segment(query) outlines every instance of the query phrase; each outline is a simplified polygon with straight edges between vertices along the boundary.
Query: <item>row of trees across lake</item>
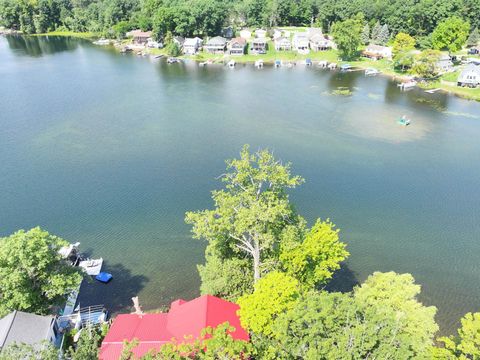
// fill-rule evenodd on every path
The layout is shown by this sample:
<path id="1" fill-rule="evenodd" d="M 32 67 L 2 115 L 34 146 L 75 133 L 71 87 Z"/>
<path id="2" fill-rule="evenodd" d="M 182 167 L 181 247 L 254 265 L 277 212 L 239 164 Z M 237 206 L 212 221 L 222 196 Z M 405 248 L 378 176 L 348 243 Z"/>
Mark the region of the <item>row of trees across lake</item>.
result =
<path id="1" fill-rule="evenodd" d="M 461 326 L 456 336 L 436 338 L 439 328 L 435 320 L 437 308 L 419 303 L 420 285 L 416 284 L 412 275 L 375 272 L 363 283 L 344 293 L 324 290 L 326 286 L 349 255 L 345 243 L 340 241 L 340 232 L 330 220 L 317 220 L 310 228 L 289 200 L 288 191 L 300 185 L 304 179 L 291 173 L 291 165 L 278 160 L 267 149 L 252 153 L 247 145 L 241 150 L 240 158 L 227 161 L 227 168 L 221 178 L 226 186 L 212 192 L 213 209 L 186 213 L 186 222 L 191 224 L 194 237 L 206 240 L 205 263 L 198 266 L 201 283 L 200 292 L 218 296 L 238 303 L 241 323 L 250 333 L 250 343 L 232 339 L 226 323 L 216 329 L 206 329 L 202 337 L 193 343 L 175 342 L 162 347 L 159 352 L 147 355 L 143 359 L 413 359 L 480 359 L 480 313 L 468 313 L 461 320 Z M 28 232 L 20 231 L 0 240 L 0 317 L 15 309 L 48 314 L 63 303 L 67 294 L 78 286 L 81 276 L 75 268 L 66 265 L 58 254 L 59 247 L 65 245 L 65 241 L 36 227 Z M 79 360 L 95 358 L 102 333 L 84 332 L 76 348 L 68 351 L 70 358 Z M 53 347 L 42 350 L 23 346 L 12 346 L 1 352 L 0 359 L 14 359 L 27 356 L 55 359 L 58 355 Z M 133 359 L 132 349 L 134 342 L 126 344 L 122 359 Z"/>
<path id="2" fill-rule="evenodd" d="M 188 0 L 39 0 L 35 1 L 23 0 L 0 0 L 0 24 L 27 33 L 43 33 L 48 31 L 63 30 L 100 33 L 120 36 L 130 29 L 137 28 L 152 30 L 159 36 L 171 32 L 176 35 L 189 36 L 212 36 L 219 35 L 224 27 L 231 26 L 237 29 L 242 27 L 307 26 L 321 27 L 326 32 L 331 32 L 333 25 L 361 14 L 365 23 L 373 30 L 377 23 L 387 26 L 391 35 L 402 32 L 418 38 L 419 44 L 429 44 L 431 34 L 442 21 L 452 17 L 457 17 L 468 23 L 471 30 L 480 27 L 480 3 L 476 0 L 381 0 L 374 2 L 366 0 L 266 0 Z"/>

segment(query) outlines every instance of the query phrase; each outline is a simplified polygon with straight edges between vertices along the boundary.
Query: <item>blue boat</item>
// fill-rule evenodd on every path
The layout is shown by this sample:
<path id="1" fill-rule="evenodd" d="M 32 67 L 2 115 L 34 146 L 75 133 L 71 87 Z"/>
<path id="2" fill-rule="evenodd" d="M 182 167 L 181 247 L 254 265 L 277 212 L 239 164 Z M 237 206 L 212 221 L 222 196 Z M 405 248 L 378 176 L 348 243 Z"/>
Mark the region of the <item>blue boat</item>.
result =
<path id="1" fill-rule="evenodd" d="M 341 70 L 342 71 L 348 71 L 352 69 L 352 66 L 349 64 L 343 64 L 343 66 L 342 64 L 340 68 Z"/>
<path id="2" fill-rule="evenodd" d="M 281 62 L 280 60 L 275 60 L 274 65 L 276 68 L 280 67 L 282 63 Z"/>
<path id="3" fill-rule="evenodd" d="M 94 278 L 97 280 L 103 283 L 108 283 L 113 278 L 112 274 L 105 272 L 101 272 Z"/>
<path id="4" fill-rule="evenodd" d="M 312 64 L 312 60 L 309 58 L 308 57 L 305 61 L 305 63 L 307 66 L 311 66 Z"/>

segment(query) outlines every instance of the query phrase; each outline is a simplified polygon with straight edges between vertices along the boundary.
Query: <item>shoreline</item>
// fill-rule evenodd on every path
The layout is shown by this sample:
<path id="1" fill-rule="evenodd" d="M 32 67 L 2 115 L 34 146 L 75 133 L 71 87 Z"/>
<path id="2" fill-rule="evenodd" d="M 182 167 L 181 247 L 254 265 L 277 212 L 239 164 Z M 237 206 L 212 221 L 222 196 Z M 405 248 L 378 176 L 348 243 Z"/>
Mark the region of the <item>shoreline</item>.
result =
<path id="1" fill-rule="evenodd" d="M 403 81 L 411 78 L 412 75 L 396 72 L 392 66 L 392 61 L 388 60 L 372 60 L 364 58 L 350 61 L 342 61 L 338 59 L 338 52 L 334 50 L 311 52 L 307 55 L 299 54 L 293 51 L 278 52 L 270 49 L 265 55 L 253 55 L 249 54 L 234 56 L 211 54 L 202 52 L 193 56 L 187 56 L 183 55 L 176 57 L 180 59 L 186 59 L 201 62 L 211 60 L 215 63 L 220 63 L 224 64 L 233 59 L 236 63 L 252 65 L 258 60 L 262 59 L 265 64 L 273 65 L 276 60 L 292 63 L 297 63 L 310 57 L 314 65 L 320 61 L 326 61 L 329 63 L 336 63 L 338 67 L 344 64 L 350 64 L 355 68 L 364 70 L 370 68 L 375 68 L 381 71 L 379 75 L 388 77 L 394 81 Z M 435 89 L 450 95 L 453 95 L 465 100 L 476 101 L 480 102 L 480 88 L 473 89 L 461 87 L 447 83 L 441 78 L 434 81 L 420 84 L 416 86 L 425 91 Z M 42 37 L 57 36 L 79 38 L 91 41 L 92 42 L 101 37 L 99 33 L 85 33 L 69 31 L 56 31 L 47 33 L 27 35 L 28 36 Z M 138 49 L 147 55 L 169 57 L 163 49 L 157 49 L 145 48 L 142 50 Z M 112 40 L 112 45 L 108 45 L 119 51 L 120 46 L 127 45 L 126 41 L 120 41 Z M 25 35 L 16 31 L 13 35 Z M 6 30 L 4 34 L 9 34 Z"/>

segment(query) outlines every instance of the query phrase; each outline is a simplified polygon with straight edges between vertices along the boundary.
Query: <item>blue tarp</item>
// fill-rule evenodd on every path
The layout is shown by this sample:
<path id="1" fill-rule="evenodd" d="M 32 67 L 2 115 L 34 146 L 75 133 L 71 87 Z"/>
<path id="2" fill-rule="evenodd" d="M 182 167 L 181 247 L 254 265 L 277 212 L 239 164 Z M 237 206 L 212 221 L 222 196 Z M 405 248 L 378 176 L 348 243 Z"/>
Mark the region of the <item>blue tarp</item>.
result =
<path id="1" fill-rule="evenodd" d="M 108 283 L 113 277 L 110 273 L 102 272 L 101 272 L 94 278 L 97 280 L 104 283 Z"/>

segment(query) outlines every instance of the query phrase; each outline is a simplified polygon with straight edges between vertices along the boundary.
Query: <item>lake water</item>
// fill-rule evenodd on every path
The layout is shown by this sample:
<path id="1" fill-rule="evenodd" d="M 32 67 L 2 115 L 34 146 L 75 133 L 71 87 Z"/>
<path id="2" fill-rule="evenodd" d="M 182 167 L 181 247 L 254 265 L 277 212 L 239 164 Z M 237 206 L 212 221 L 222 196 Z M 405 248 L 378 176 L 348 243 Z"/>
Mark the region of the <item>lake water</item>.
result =
<path id="1" fill-rule="evenodd" d="M 222 66 L 199 67 L 195 62 L 169 65 L 162 61 L 119 54 L 84 41 L 62 38 L 0 38 L 0 236 L 39 225 L 72 242 L 80 241 L 82 250 L 107 260 L 105 269 L 115 276 L 111 285 L 87 284 L 81 301 L 106 303 L 114 312 L 128 309 L 131 297 L 138 294 L 144 309 L 155 309 L 179 297 L 189 299 L 198 295 L 199 281 L 195 265 L 202 262 L 205 243 L 191 239 L 184 217 L 186 211 L 211 207 L 210 191 L 222 185 L 214 178 L 223 172 L 225 159 L 237 156 L 243 144 L 250 143 L 253 149 L 269 147 L 279 158 L 293 162 L 293 170 L 307 179 L 305 184 L 291 193 L 291 199 L 311 224 L 318 217 L 331 218 L 338 226 L 351 254 L 346 267 L 337 280 L 337 288 L 347 288 L 375 271 L 411 272 L 422 287 L 422 301 L 439 307 L 437 319 L 445 331 L 451 331 L 463 313 L 480 310 L 480 211 L 480 104 L 439 93 L 429 95 L 420 90 L 402 92 L 386 77 L 365 78 L 362 72 L 340 73 L 299 66 L 293 69 L 256 68 L 241 65 L 232 71 Z M 339 87 L 347 87 L 354 92 L 350 97 L 331 95 Z M 412 119 L 412 125 L 405 128 L 395 122 L 403 113 Z"/>

